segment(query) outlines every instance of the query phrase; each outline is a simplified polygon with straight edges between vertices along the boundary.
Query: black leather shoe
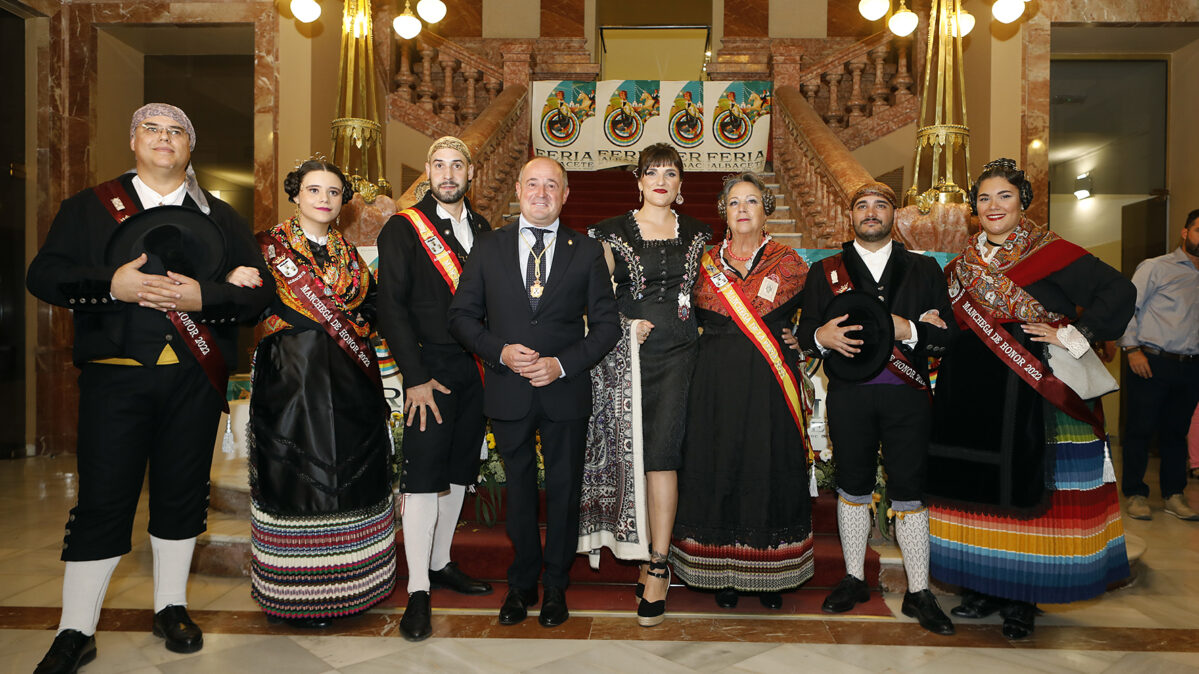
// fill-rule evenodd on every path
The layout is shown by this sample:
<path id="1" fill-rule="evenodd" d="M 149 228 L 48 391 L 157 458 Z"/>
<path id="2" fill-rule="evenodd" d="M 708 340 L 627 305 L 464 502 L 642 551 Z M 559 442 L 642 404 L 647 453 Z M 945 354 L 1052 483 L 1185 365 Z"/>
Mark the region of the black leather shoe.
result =
<path id="1" fill-rule="evenodd" d="M 979 619 L 987 617 L 999 611 L 1007 602 L 1000 598 L 973 591 L 968 590 L 963 592 L 961 604 L 951 609 L 951 613 L 955 616 L 970 619 Z"/>
<path id="2" fill-rule="evenodd" d="M 67 629 L 58 634 L 44 657 L 36 667 L 35 674 L 72 674 L 77 671 L 79 667 L 95 659 L 97 651 L 94 636 L 87 636 L 75 629 Z"/>
<path id="3" fill-rule="evenodd" d="M 760 603 L 766 608 L 774 610 L 781 609 L 783 602 L 781 593 L 777 592 L 761 592 L 759 596 Z"/>
<path id="4" fill-rule="evenodd" d="M 865 581 L 847 574 L 838 584 L 825 600 L 822 605 L 822 610 L 827 613 L 844 613 L 854 608 L 857 604 L 866 602 L 869 598 L 869 587 Z"/>
<path id="5" fill-rule="evenodd" d="M 1035 626 L 1035 617 L 1038 611 L 1035 605 L 1027 602 L 1017 601 L 1010 601 L 1001 610 L 1001 614 L 1004 618 L 1002 632 L 1005 637 L 1012 640 L 1025 639 L 1033 633 Z"/>
<path id="6" fill-rule="evenodd" d="M 155 614 L 152 631 L 154 635 L 165 639 L 165 645 L 168 650 L 179 653 L 192 653 L 200 650 L 203 645 L 202 631 L 190 618 L 185 607 L 181 605 L 170 605 Z"/>
<path id="7" fill-rule="evenodd" d="M 733 608 L 737 606 L 739 599 L 739 593 L 733 588 L 729 587 L 717 591 L 715 595 L 715 603 L 722 608 Z"/>
<path id="8" fill-rule="evenodd" d="M 569 618 L 569 612 L 566 603 L 564 590 L 560 588 L 546 587 L 544 591 L 544 595 L 538 621 L 541 626 L 549 628 L 561 625 Z"/>
<path id="9" fill-rule="evenodd" d="M 537 589 L 523 590 L 510 588 L 500 609 L 498 621 L 503 625 L 513 625 L 521 622 L 526 619 L 528 607 L 536 605 L 538 601 Z"/>
<path id="10" fill-rule="evenodd" d="M 916 618 L 921 626 L 932 633 L 943 635 L 951 635 L 955 633 L 954 625 L 941 609 L 937 600 L 930 590 L 926 589 L 918 592 L 906 592 L 902 605 L 902 611 L 904 615 Z"/>
<path id="11" fill-rule="evenodd" d="M 400 623 L 400 630 L 403 637 L 409 641 L 421 641 L 429 637 L 432 633 L 431 624 L 431 617 L 430 596 L 428 591 L 418 591 L 409 594 L 407 605 Z"/>
<path id="12" fill-rule="evenodd" d="M 490 595 L 494 590 L 489 583 L 472 578 L 461 571 L 456 562 L 449 562 L 443 569 L 436 571 L 430 570 L 428 574 L 432 587 L 449 589 L 461 594 L 470 595 Z"/>

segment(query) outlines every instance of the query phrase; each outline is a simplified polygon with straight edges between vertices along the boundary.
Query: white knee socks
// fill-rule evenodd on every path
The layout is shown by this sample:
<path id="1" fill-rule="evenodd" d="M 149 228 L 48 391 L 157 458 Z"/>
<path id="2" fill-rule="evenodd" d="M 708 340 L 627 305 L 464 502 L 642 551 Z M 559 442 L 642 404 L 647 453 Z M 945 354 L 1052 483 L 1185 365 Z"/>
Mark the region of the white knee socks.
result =
<path id="1" fill-rule="evenodd" d="M 63 582 L 62 611 L 58 632 L 73 628 L 88 636 L 95 634 L 100 611 L 109 581 L 120 560 L 118 556 L 99 560 L 66 562 Z"/>
<path id="2" fill-rule="evenodd" d="M 432 553 L 428 567 L 433 570 L 441 570 L 451 561 L 450 550 L 453 538 L 459 519 L 464 500 L 466 489 L 464 485 L 451 484 L 449 492 L 438 495 L 438 507 L 437 522 L 433 537 Z"/>
<path id="3" fill-rule="evenodd" d="M 864 581 L 864 560 L 871 525 L 869 509 L 865 503 L 852 503 L 839 496 L 837 505 L 838 527 L 847 574 Z"/>
<path id="4" fill-rule="evenodd" d="M 177 540 L 162 539 L 150 536 L 154 566 L 154 609 L 156 613 L 171 605 L 187 606 L 187 584 L 196 538 Z"/>
<path id="5" fill-rule="evenodd" d="M 438 493 L 409 493 L 403 495 L 404 501 L 402 523 L 404 546 L 409 575 L 407 590 L 409 594 L 419 591 L 429 591 L 430 585 L 428 574 L 435 530 L 438 520 Z"/>
<path id="6" fill-rule="evenodd" d="M 904 566 L 908 581 L 908 592 L 917 592 L 928 589 L 929 577 L 929 521 L 927 508 L 922 508 L 915 511 L 897 512 L 895 520 L 895 534 L 902 554 Z"/>

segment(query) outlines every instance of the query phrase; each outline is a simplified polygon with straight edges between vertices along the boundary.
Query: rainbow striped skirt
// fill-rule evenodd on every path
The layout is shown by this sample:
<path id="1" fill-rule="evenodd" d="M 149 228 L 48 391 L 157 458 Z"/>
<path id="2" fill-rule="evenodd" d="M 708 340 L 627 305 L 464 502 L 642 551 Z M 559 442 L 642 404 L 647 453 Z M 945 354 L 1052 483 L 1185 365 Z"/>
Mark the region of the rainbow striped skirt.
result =
<path id="1" fill-rule="evenodd" d="M 1064 603 L 1091 598 L 1102 594 L 1108 586 L 1126 578 L 1129 574 L 1116 483 L 1103 481 L 1104 449 L 1088 425 L 1057 411 L 1051 420 L 1047 419 L 1048 450 L 1053 453 L 1055 465 L 1049 508 L 1037 516 L 984 513 L 936 505 L 929 506 L 931 575 L 938 580 L 994 596 L 1027 602 Z"/>
<path id="2" fill-rule="evenodd" d="M 361 613 L 390 595 L 395 585 L 396 573 L 395 529 L 392 497 L 389 492 L 385 500 L 375 506 L 355 513 L 300 517 L 273 515 L 262 511 L 253 502 L 251 513 L 251 593 L 266 614 L 282 618 L 335 618 Z"/>

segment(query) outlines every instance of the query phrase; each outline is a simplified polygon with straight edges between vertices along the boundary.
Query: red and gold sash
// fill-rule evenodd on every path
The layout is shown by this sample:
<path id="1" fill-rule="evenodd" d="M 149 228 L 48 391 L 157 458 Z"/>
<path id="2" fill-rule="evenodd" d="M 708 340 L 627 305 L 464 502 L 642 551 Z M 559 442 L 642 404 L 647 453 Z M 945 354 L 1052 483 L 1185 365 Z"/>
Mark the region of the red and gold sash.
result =
<path id="1" fill-rule="evenodd" d="M 898 377 L 906 384 L 919 390 L 930 390 L 929 384 L 926 380 L 898 347 L 892 344 L 892 349 L 886 368 Z M 822 266 L 834 296 L 855 289 L 845 264 L 843 254 L 826 257 L 822 262 Z"/>
<path id="2" fill-rule="evenodd" d="M 451 294 L 456 293 L 462 271 L 462 266 L 456 255 L 450 248 L 424 213 L 415 208 L 408 208 L 397 214 L 405 217 L 413 226 L 422 245 L 435 267 L 449 285 Z"/>
<path id="3" fill-rule="evenodd" d="M 761 318 L 751 307 L 740 289 L 716 266 L 710 252 L 705 252 L 701 260 L 700 276 L 712 286 L 724 305 L 734 323 L 758 349 L 769 365 L 782 391 L 793 420 L 803 434 L 805 430 L 804 413 L 800 385 L 794 373 L 785 363 L 778 343 Z"/>
<path id="4" fill-rule="evenodd" d="M 229 412 L 227 397 L 228 369 L 217 347 L 212 333 L 205 325 L 196 323 L 187 312 L 167 311 L 168 317 L 185 344 L 202 368 L 211 384 L 220 394 L 225 412 Z M 93 190 L 110 215 L 120 224 L 140 211 L 136 201 L 131 198 L 118 179 L 114 179 L 96 186 Z"/>
<path id="5" fill-rule="evenodd" d="M 409 208 L 397 213 L 409 221 L 415 229 L 417 237 L 428 256 L 449 287 L 451 295 L 455 293 L 459 284 L 462 271 L 461 262 L 423 212 L 415 208 Z M 481 380 L 485 380 L 484 369 L 480 358 L 476 355 L 474 357 Z"/>

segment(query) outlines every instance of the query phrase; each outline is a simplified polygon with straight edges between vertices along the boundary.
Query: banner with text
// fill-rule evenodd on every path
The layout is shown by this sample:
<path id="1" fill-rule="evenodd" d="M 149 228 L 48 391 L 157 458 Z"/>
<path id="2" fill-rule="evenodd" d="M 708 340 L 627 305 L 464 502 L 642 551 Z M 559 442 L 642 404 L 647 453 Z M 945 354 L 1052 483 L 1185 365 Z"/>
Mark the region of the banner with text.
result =
<path id="1" fill-rule="evenodd" d="M 637 164 L 638 153 L 651 144 L 665 142 L 676 146 L 688 171 L 763 171 L 770 137 L 771 81 L 696 81 L 608 80 L 596 82 L 562 81 L 538 81 L 533 83 L 532 136 L 535 155 L 553 157 L 574 172 Z"/>

